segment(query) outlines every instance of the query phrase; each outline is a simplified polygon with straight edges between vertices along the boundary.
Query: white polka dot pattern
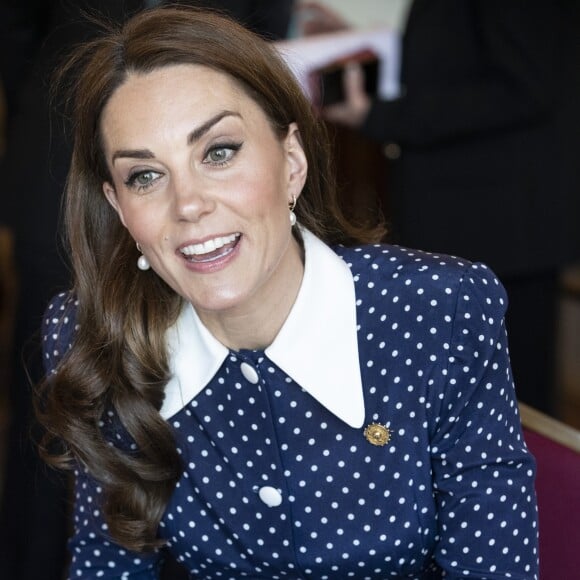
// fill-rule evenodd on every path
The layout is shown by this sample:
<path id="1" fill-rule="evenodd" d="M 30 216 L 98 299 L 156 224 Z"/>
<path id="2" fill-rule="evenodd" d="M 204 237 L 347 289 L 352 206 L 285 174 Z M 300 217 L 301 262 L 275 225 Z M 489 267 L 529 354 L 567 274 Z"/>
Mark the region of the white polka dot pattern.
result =
<path id="1" fill-rule="evenodd" d="M 350 266 L 356 285 L 359 352 L 365 399 L 366 424 L 374 422 L 388 426 L 392 436 L 385 446 L 370 445 L 360 429 L 352 428 L 330 413 L 259 351 L 232 352 L 208 386 L 192 401 L 170 419 L 185 469 L 162 520 L 160 531 L 177 559 L 197 578 L 343 579 L 430 578 L 537 578 L 536 508 L 533 483 L 535 465 L 523 442 L 510 373 L 503 317 L 507 302 L 502 286 L 485 266 L 389 246 L 335 249 Z M 134 555 L 109 542 L 99 509 L 102 493 L 96 481 L 85 473 L 77 473 L 71 578 L 156 578 L 157 556 Z M 71 342 L 75 305 L 67 295 L 59 295 L 48 310 L 45 326 L 45 352 L 50 371 Z M 312 348 L 333 348 L 330 343 Z"/>

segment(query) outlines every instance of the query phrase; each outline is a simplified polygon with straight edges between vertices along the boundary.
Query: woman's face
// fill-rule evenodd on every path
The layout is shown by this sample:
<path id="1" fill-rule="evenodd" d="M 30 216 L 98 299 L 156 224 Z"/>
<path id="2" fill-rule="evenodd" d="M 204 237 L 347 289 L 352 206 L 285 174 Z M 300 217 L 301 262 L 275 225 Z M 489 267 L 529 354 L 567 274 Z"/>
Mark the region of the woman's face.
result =
<path id="1" fill-rule="evenodd" d="M 300 195 L 306 176 L 307 164 L 295 124 L 282 139 L 276 135 L 263 111 L 229 76 L 199 65 L 179 65 L 158 69 L 146 74 L 131 74 L 110 98 L 102 114 L 101 127 L 105 155 L 113 182 L 102 185 L 106 196 L 158 275 L 179 294 L 192 303 L 206 324 L 229 315 L 237 317 L 251 315 L 254 311 L 287 303 L 284 297 L 299 287 L 302 273 L 300 249 L 291 233 L 288 204 Z"/>

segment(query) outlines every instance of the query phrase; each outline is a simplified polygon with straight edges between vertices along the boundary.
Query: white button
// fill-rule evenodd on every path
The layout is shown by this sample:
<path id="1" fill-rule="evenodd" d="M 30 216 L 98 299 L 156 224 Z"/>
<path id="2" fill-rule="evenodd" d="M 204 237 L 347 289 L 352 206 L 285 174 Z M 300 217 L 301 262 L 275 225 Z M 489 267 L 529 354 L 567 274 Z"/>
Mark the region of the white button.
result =
<path id="1" fill-rule="evenodd" d="M 279 506 L 282 502 L 282 496 L 280 492 L 276 488 L 269 486 L 265 486 L 260 489 L 258 493 L 260 498 L 264 503 L 270 507 L 275 507 Z"/>
<path id="2" fill-rule="evenodd" d="M 259 383 L 259 377 L 257 372 L 252 366 L 245 362 L 241 362 L 241 371 L 243 375 L 250 383 L 255 384 Z"/>

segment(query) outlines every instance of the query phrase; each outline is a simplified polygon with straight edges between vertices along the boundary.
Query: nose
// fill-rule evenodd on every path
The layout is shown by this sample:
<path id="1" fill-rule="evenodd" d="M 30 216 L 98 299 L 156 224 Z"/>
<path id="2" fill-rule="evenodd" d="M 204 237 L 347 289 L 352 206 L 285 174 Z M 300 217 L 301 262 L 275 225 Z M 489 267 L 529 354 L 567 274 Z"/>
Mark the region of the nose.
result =
<path id="1" fill-rule="evenodd" d="M 204 185 L 203 180 L 188 172 L 181 176 L 174 176 L 173 185 L 173 198 L 174 212 L 178 221 L 184 221 L 197 222 L 206 215 L 214 211 L 216 203 L 214 197 L 208 187 Z"/>

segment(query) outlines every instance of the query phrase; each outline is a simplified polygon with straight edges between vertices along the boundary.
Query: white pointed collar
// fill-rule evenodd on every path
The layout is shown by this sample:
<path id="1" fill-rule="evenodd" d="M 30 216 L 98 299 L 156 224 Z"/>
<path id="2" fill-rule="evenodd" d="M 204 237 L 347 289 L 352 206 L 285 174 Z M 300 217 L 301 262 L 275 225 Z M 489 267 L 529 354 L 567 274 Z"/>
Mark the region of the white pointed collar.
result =
<path id="1" fill-rule="evenodd" d="M 354 283 L 349 267 L 327 246 L 307 230 L 302 229 L 305 254 L 305 271 L 297 298 L 284 324 L 273 342 L 265 351 L 266 356 L 328 410 L 352 427 L 362 427 L 364 420 L 364 402 L 358 352 L 355 296 Z M 161 411 L 163 418 L 171 417 L 198 395 L 218 371 L 230 351 L 213 336 L 203 324 L 189 303 L 184 308 L 177 321 L 167 332 L 172 378 L 166 386 L 166 395 Z"/>

